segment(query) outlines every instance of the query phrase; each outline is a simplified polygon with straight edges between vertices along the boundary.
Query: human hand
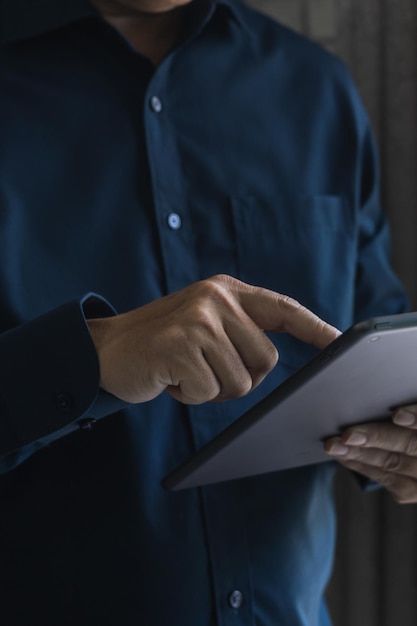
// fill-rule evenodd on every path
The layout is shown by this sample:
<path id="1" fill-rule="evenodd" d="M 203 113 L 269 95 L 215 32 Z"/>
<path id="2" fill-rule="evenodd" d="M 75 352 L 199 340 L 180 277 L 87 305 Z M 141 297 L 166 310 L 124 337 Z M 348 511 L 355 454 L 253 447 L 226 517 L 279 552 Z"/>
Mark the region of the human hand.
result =
<path id="1" fill-rule="evenodd" d="M 248 285 L 229 276 L 219 275 L 200 282 L 127 313 L 113 317 L 88 321 L 100 362 L 101 388 L 125 401 L 135 403 L 151 400 L 166 390 L 177 400 L 189 404 L 224 400 L 245 395 L 260 383 L 278 361 L 277 350 L 263 330 L 290 333 L 299 339 L 323 349 L 341 333 L 291 298 L 265 289 Z"/>
<path id="2" fill-rule="evenodd" d="M 326 441 L 325 450 L 345 467 L 358 472 L 384 486 L 398 503 L 417 503 L 417 405 L 409 405 L 396 410 L 393 415 L 393 422 L 381 422 L 361 425 L 349 428 L 339 437 L 334 437 Z"/>

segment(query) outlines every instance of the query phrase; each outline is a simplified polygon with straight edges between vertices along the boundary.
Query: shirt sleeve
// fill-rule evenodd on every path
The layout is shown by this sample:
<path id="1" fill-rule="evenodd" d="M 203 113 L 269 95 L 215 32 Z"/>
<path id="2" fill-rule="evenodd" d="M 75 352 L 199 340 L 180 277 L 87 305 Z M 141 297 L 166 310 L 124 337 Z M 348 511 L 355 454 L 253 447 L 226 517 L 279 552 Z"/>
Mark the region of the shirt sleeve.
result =
<path id="1" fill-rule="evenodd" d="M 95 420 L 125 407 L 125 403 L 99 389 L 99 365 L 96 350 L 90 334 L 86 318 L 108 317 L 116 313 L 106 300 L 94 294 L 89 294 L 79 300 L 75 300 L 24 324 L 0 334 L 0 472 L 8 471 L 41 448 L 55 440 L 81 427 L 89 427 Z"/>
<path id="2" fill-rule="evenodd" d="M 359 156 L 356 196 L 359 213 L 358 244 L 355 297 L 355 310 L 354 317 L 356 322 L 383 315 L 403 313 L 409 309 L 409 302 L 405 289 L 391 265 L 391 238 L 388 218 L 381 205 L 380 192 L 381 177 L 378 152 L 370 123 L 355 89 L 353 100 L 359 115 L 359 126 L 362 139 Z M 365 491 L 372 491 L 381 487 L 378 483 L 356 472 L 352 472 L 360 487 Z"/>
<path id="3" fill-rule="evenodd" d="M 397 276 L 391 264 L 391 247 L 390 230 L 387 216 L 381 206 L 380 191 L 380 174 L 379 159 L 375 141 L 369 121 L 357 94 L 355 94 L 359 112 L 362 140 L 360 146 L 360 151 L 357 174 L 356 203 L 359 212 L 358 229 L 358 250 L 355 295 L 355 321 L 360 321 L 377 316 L 401 313 L 405 312 L 409 306 L 408 299 L 404 287 Z"/>

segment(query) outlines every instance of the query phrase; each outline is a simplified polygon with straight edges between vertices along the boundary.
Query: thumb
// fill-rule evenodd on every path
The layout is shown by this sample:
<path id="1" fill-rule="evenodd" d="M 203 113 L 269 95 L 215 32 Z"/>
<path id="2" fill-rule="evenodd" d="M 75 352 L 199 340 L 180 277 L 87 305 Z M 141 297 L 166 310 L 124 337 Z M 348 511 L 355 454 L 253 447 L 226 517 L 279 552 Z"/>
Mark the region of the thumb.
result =
<path id="1" fill-rule="evenodd" d="M 248 290 L 242 289 L 238 295 L 241 306 L 257 325 L 264 330 L 288 333 L 300 340 L 313 345 L 320 349 L 324 348 L 338 337 L 341 333 L 338 329 L 328 324 L 297 301 L 289 297 L 263 288 L 254 287 Z"/>

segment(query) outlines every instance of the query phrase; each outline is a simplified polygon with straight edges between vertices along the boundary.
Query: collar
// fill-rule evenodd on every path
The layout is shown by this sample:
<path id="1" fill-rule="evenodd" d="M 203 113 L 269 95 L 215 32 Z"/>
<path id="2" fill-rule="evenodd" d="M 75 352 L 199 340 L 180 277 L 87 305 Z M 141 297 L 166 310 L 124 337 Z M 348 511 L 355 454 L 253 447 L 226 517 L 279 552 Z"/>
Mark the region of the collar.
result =
<path id="1" fill-rule="evenodd" d="M 45 34 L 49 32 L 87 18 L 98 18 L 99 14 L 95 7 L 87 0 L 38 0 L 34 2 L 30 0 L 0 0 L 0 23 L 1 27 L 0 36 L 3 43 L 11 43 L 20 41 Z M 248 35 L 252 36 L 247 15 L 244 8 L 239 0 L 210 0 L 214 9 L 225 9 L 229 15 Z"/>
<path id="2" fill-rule="evenodd" d="M 250 25 L 250 18 L 247 12 L 250 7 L 244 6 L 240 0 L 213 0 L 215 5 L 224 8 L 243 31 L 252 39 L 254 35 Z"/>

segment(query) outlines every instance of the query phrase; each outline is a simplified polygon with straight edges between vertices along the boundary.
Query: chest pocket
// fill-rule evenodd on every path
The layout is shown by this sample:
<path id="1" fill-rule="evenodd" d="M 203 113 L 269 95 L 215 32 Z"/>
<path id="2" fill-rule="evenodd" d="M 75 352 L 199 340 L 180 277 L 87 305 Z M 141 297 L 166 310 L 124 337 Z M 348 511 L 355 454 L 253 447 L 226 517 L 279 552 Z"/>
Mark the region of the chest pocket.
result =
<path id="1" fill-rule="evenodd" d="M 251 284 L 262 286 L 293 297 L 331 323 L 341 328 L 349 326 L 352 319 L 356 265 L 356 227 L 353 214 L 346 199 L 338 196 L 294 195 L 269 199 L 251 196 L 233 198 L 231 202 L 236 238 L 238 271 L 240 279 Z M 273 337 L 281 355 L 281 363 L 286 363 L 292 368 L 298 368 L 315 353 L 310 346 L 305 346 L 286 336 Z"/>

